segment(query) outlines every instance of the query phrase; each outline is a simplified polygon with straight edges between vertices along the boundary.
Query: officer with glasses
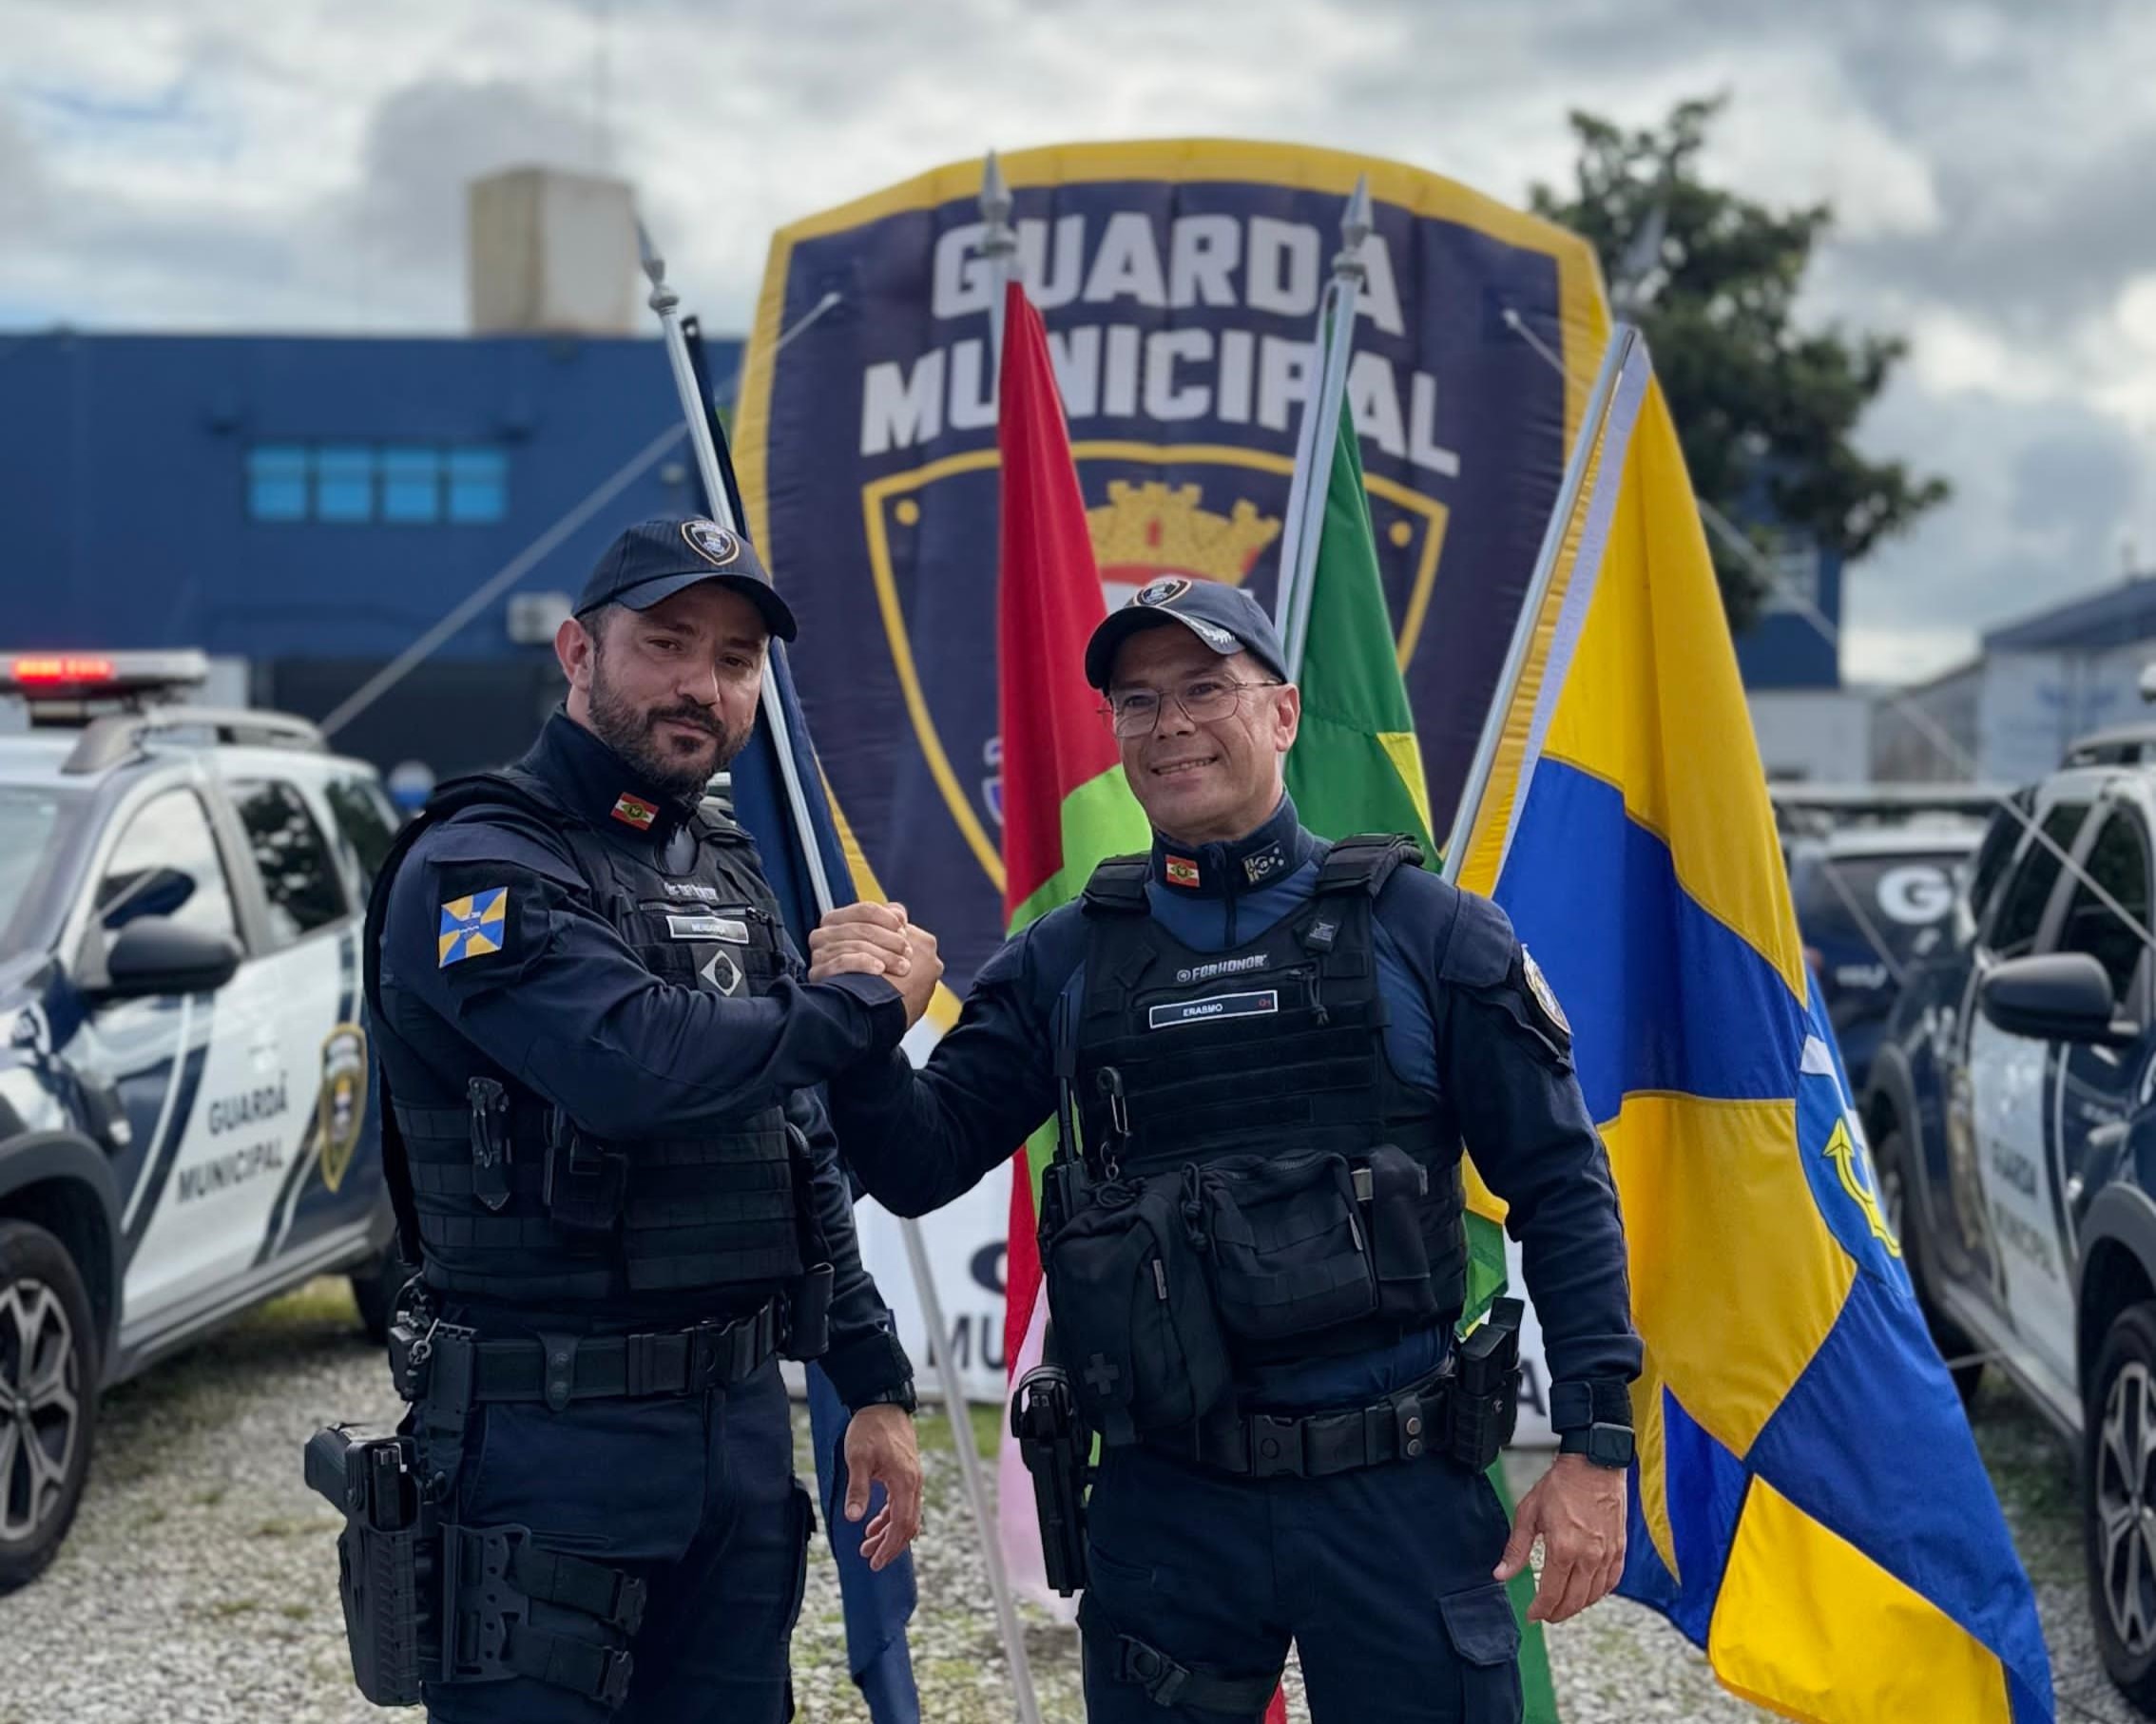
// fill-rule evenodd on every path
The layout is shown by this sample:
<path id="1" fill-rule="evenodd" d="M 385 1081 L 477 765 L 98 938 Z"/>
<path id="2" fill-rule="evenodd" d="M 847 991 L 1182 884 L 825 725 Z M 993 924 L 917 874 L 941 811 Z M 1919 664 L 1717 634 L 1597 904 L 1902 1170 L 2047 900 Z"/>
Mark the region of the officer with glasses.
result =
<path id="1" fill-rule="evenodd" d="M 1519 1717 L 1518 1631 L 1504 1586 L 1542 1538 L 1546 1558 L 1532 1617 L 1562 1621 L 1610 1591 L 1623 1565 L 1639 1342 L 1629 1322 L 1624 1236 L 1609 1167 L 1574 1077 L 1569 1024 L 1501 910 L 1428 872 L 1414 839 L 1382 833 L 1328 843 L 1300 827 L 1282 777 L 1301 709 L 1269 618 L 1240 589 L 1175 577 L 1152 583 L 1095 631 L 1085 662 L 1155 837 L 1149 853 L 1103 863 L 1079 899 L 1035 921 L 983 966 L 959 1021 L 918 1071 L 898 1054 L 857 1062 L 828 1086 L 835 1125 L 868 1190 L 903 1215 L 953 1201 L 1052 1117 L 1059 1144 L 1040 1189 L 1040 1235 L 1049 1304 L 1049 1364 L 1021 1387 L 1019 1420 L 1059 1583 L 1084 1586 L 1085 1693 L 1096 1724 L 1260 1719 L 1295 1641 L 1318 1724 Z M 1543 1323 L 1562 1453 L 1510 1525 L 1485 1475 L 1516 1405 L 1511 1301 L 1460 1338 L 1467 1275 L 1462 1144 L 1508 1208 Z M 889 906 L 835 910 L 811 938 L 811 977 L 882 967 L 895 980 L 937 967 L 934 938 Z"/>

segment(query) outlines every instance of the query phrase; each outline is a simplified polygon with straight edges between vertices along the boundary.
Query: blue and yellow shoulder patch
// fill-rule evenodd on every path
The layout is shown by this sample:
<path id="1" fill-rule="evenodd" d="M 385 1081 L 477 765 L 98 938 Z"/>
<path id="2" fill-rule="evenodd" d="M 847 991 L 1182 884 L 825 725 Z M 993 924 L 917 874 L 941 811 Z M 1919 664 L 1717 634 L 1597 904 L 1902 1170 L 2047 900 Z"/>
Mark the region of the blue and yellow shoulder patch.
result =
<path id="1" fill-rule="evenodd" d="M 474 957 L 499 953 L 504 948 L 508 895 L 507 887 L 495 887 L 451 899 L 441 905 L 438 933 L 438 967 L 443 967 Z"/>

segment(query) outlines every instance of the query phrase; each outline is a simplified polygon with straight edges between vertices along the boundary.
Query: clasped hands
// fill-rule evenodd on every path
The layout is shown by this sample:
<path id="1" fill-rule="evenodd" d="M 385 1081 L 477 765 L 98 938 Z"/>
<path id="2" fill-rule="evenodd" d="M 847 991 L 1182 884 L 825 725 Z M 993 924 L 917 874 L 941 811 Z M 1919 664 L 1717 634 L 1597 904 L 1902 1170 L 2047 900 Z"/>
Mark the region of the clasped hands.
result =
<path id="1" fill-rule="evenodd" d="M 909 921 L 903 904 L 861 902 L 830 910 L 809 936 L 809 978 L 813 983 L 850 973 L 883 977 L 896 988 L 904 1002 L 909 1028 L 922 1017 L 944 970 L 934 934 Z"/>

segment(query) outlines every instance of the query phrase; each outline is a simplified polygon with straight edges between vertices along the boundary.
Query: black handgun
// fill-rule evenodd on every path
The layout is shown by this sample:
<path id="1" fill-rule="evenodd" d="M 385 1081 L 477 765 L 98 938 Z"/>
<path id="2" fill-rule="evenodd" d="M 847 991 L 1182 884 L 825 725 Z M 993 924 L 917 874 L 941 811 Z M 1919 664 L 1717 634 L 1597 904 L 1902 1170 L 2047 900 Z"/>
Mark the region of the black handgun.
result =
<path id="1" fill-rule="evenodd" d="M 1011 1408 L 1011 1430 L 1033 1484 L 1048 1584 L 1060 1595 L 1069 1597 L 1087 1584 L 1085 1498 L 1091 1466 L 1092 1435 L 1081 1415 L 1068 1374 L 1059 1365 L 1046 1364 L 1030 1370 L 1019 1382 Z"/>

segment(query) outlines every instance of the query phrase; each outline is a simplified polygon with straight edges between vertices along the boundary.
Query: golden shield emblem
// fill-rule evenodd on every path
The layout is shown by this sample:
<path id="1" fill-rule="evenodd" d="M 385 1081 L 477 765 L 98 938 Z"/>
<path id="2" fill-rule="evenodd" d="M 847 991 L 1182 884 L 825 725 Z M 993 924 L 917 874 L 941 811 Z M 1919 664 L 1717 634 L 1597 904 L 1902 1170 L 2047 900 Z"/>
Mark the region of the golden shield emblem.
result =
<path id="1" fill-rule="evenodd" d="M 368 1078 L 366 1031 L 355 1023 L 341 1023 L 333 1027 L 322 1043 L 322 1073 L 318 1101 L 317 1132 L 323 1182 L 333 1193 L 339 1187 L 359 1140 L 366 1112 Z"/>

